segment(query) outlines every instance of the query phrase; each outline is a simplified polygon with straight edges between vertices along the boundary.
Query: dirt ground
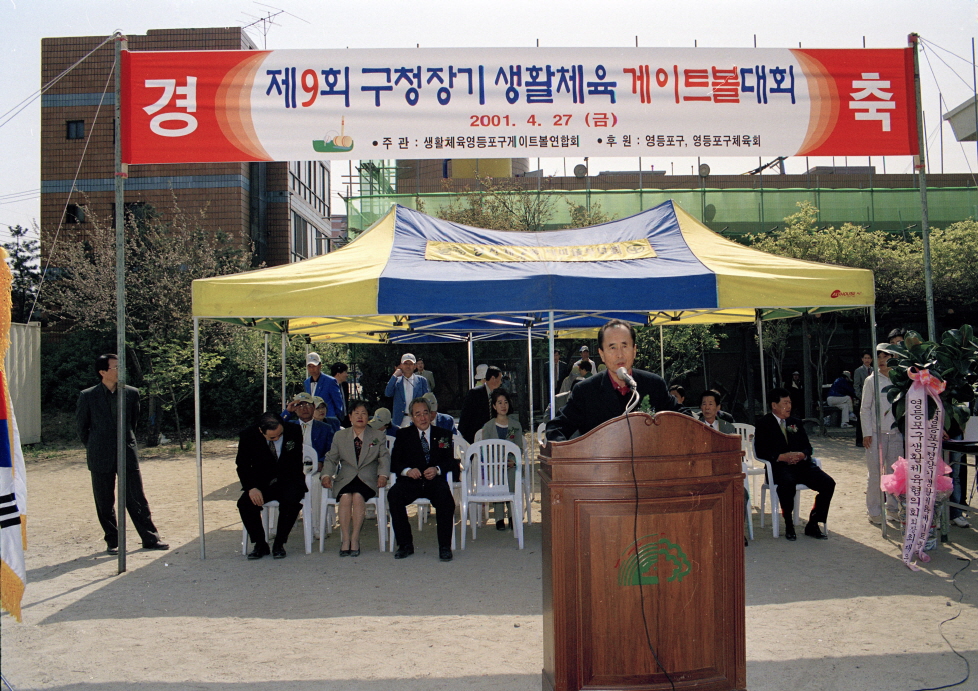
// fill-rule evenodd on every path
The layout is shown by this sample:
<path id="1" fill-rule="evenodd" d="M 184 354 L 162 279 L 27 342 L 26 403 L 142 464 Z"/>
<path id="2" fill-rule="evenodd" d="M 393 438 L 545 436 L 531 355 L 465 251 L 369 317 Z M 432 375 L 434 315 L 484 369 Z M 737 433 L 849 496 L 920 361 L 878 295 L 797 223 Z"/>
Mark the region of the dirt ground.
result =
<path id="1" fill-rule="evenodd" d="M 399 563 L 377 549 L 376 530 L 367 522 L 361 557 L 339 559 L 336 533 L 326 543 L 326 553 L 302 554 L 301 525 L 293 532 L 287 560 L 247 562 L 240 552 L 241 529 L 234 503 L 239 494 L 230 441 L 205 443 L 204 478 L 207 560 L 201 560 L 193 456 L 162 448 L 142 453 L 142 472 L 154 519 L 172 550 L 164 553 L 144 551 L 130 526 L 128 572 L 117 576 L 117 558 L 106 555 L 95 516 L 89 476 L 80 450 L 30 455 L 28 463 L 29 521 L 28 581 L 21 624 L 2 616 L 2 673 L 13 689 L 232 690 L 279 688 L 322 691 L 541 689 L 542 654 L 540 524 L 526 528 L 526 549 L 519 551 L 511 532 L 484 531 L 449 563 L 439 563 L 433 524 L 416 535 L 417 554 Z M 924 572 L 912 573 L 900 563 L 898 543 L 884 540 L 864 516 L 865 469 L 862 452 L 839 432 L 815 440 L 818 455 L 839 484 L 830 517 L 828 541 L 774 539 L 755 514 L 755 539 L 746 550 L 746 619 L 748 688 L 757 691 L 920 689 L 961 681 L 967 668 L 940 634 L 971 663 L 972 677 L 958 689 L 978 689 L 978 532 L 952 527 L 952 543 L 938 546 Z"/>

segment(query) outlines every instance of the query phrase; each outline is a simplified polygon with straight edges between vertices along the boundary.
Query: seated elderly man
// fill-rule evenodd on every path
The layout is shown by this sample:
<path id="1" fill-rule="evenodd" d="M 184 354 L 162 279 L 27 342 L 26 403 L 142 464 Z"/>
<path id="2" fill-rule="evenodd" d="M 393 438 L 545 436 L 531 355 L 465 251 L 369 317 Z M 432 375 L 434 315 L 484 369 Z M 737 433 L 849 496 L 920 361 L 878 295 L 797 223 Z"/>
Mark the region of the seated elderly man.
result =
<path id="1" fill-rule="evenodd" d="M 242 494 L 237 503 L 239 513 L 250 539 L 255 545 L 254 550 L 246 556 L 250 560 L 257 560 L 270 553 L 276 559 L 286 558 L 285 544 L 300 511 L 302 498 L 307 491 L 303 469 L 302 433 L 296 425 L 286 424 L 274 413 L 264 413 L 256 424 L 243 430 L 240 435 L 236 459 L 237 473 L 242 485 Z M 271 549 L 267 543 L 261 517 L 263 504 L 273 500 L 279 501 L 279 515 L 275 539 Z"/>
<path id="2" fill-rule="evenodd" d="M 303 391 L 296 395 L 282 414 L 282 418 L 291 423 L 299 426 L 302 431 L 303 444 L 311 446 L 316 452 L 318 463 L 317 472 L 321 471 L 325 455 L 331 446 L 334 433 L 333 428 L 324 422 L 315 419 L 315 401 L 313 396 Z"/>
<path id="3" fill-rule="evenodd" d="M 457 430 L 454 419 L 448 414 L 438 412 L 438 402 L 435 394 L 429 391 L 422 396 L 429 404 L 429 408 L 431 412 L 432 420 L 432 424 L 448 431 L 453 435 L 457 434 Z"/>
<path id="4" fill-rule="evenodd" d="M 779 387 L 771 390 L 768 396 L 771 411 L 757 422 L 754 443 L 756 456 L 771 463 L 778 496 L 786 527 L 785 536 L 788 541 L 797 540 L 792 518 L 797 484 L 803 484 L 818 493 L 804 532 L 806 536 L 824 540 L 828 538 L 817 525 L 826 521 L 829 508 L 836 484 L 833 478 L 819 468 L 812 459 L 812 447 L 801 420 L 791 416 L 791 399 L 788 390 Z"/>
<path id="5" fill-rule="evenodd" d="M 405 507 L 420 498 L 427 498 L 436 512 L 439 555 L 440 561 L 451 561 L 453 557 L 451 547 L 454 520 L 455 502 L 446 478 L 456 467 L 452 437 L 450 432 L 431 425 L 430 410 L 427 401 L 420 397 L 412 400 L 410 406 L 412 424 L 397 431 L 395 444 L 392 450 L 390 472 L 398 479 L 386 496 L 392 525 L 398 548 L 393 558 L 402 559 L 414 554 L 413 536 Z"/>
<path id="6" fill-rule="evenodd" d="M 699 418 L 703 422 L 718 431 L 727 434 L 738 434 L 732 423 L 720 416 L 721 410 L 721 394 L 713 390 L 707 390 L 702 393 L 700 399 L 700 408 L 701 412 Z"/>
<path id="7" fill-rule="evenodd" d="M 375 415 L 371 417 L 368 424 L 372 429 L 383 432 L 390 437 L 395 437 L 398 428 L 392 424 L 391 414 L 390 410 L 384 407 L 376 408 Z"/>
<path id="8" fill-rule="evenodd" d="M 838 408 L 842 411 L 842 418 L 841 427 L 845 428 L 852 427 L 848 422 L 856 420 L 853 410 L 854 400 L 858 397 L 853 387 L 850 371 L 844 371 L 841 376 L 836 379 L 829 390 L 826 399 L 828 405 Z"/>

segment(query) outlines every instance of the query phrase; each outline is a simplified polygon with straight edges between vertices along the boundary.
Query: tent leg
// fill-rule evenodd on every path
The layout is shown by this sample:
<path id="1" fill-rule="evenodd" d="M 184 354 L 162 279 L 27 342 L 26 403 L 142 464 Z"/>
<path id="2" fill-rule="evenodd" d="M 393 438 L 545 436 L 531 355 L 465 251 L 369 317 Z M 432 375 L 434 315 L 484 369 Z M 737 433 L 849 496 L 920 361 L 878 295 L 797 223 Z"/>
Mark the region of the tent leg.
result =
<path id="1" fill-rule="evenodd" d="M 663 327 L 660 323 L 659 328 L 660 356 L 660 376 L 665 379 L 664 352 L 664 340 Z"/>
<path id="2" fill-rule="evenodd" d="M 533 390 L 532 355 L 532 327 L 528 327 L 527 332 L 527 346 L 528 368 L 527 382 L 528 386 L 529 412 L 530 447 L 531 453 L 524 454 L 525 462 L 532 462 L 536 452 L 534 420 Z M 531 465 L 530 481 L 531 485 L 531 497 L 535 496 L 534 473 Z"/>
<path id="3" fill-rule="evenodd" d="M 768 411 L 767 390 L 766 385 L 763 336 L 762 329 L 761 311 L 755 309 L 755 317 L 758 339 L 760 363 L 761 388 L 762 402 L 762 410 L 765 415 Z"/>
<path id="4" fill-rule="evenodd" d="M 194 317 L 193 331 L 194 353 L 194 391 L 195 429 L 195 453 L 198 505 L 198 513 L 200 552 L 201 561 L 206 558 L 205 539 L 203 484 L 202 479 L 202 454 L 200 396 L 200 365 L 199 342 L 199 317 Z"/>
<path id="5" fill-rule="evenodd" d="M 262 411 L 264 412 L 268 410 L 268 359 L 269 335 L 266 331 L 264 334 L 264 355 L 263 378 L 263 398 Z"/>
<path id="6" fill-rule="evenodd" d="M 281 408 L 284 410 L 287 406 L 286 394 L 287 384 L 287 356 L 288 338 L 287 331 L 283 330 L 281 337 L 281 402 L 282 400 Z"/>
<path id="7" fill-rule="evenodd" d="M 881 478 L 885 472 L 884 455 L 882 440 L 882 424 L 880 402 L 877 385 L 874 394 L 874 438 L 876 442 L 877 454 L 877 461 Z M 870 334 L 872 341 L 874 383 L 879 381 L 880 376 L 876 347 L 877 339 L 875 305 L 869 307 L 870 329 Z M 873 489 L 879 493 L 882 519 L 881 524 L 881 534 L 885 540 L 888 536 L 888 526 L 886 518 L 886 496 L 881 487 L 878 485 Z M 865 428 L 867 421 L 863 420 L 863 434 L 865 438 Z M 860 396 L 863 392 L 857 392 Z"/>
<path id="8" fill-rule="evenodd" d="M 467 346 L 468 364 L 470 381 L 469 388 L 475 388 L 474 369 L 474 350 L 472 337 L 472 333 L 468 333 Z"/>
<path id="9" fill-rule="evenodd" d="M 556 414 L 555 409 L 555 395 L 556 387 L 553 355 L 555 348 L 554 321 L 554 314 L 552 310 L 548 314 L 548 326 L 549 358 L 550 383 L 549 392 L 549 401 L 550 419 L 554 419 Z"/>

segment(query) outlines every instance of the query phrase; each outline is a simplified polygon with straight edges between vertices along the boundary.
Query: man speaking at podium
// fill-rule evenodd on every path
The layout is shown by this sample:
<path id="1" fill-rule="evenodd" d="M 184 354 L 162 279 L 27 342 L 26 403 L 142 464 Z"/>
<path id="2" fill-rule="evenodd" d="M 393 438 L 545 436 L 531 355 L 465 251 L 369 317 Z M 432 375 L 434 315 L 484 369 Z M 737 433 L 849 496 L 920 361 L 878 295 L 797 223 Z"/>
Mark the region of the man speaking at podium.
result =
<path id="1" fill-rule="evenodd" d="M 598 335 L 598 348 L 601 358 L 607 369 L 579 382 L 571 391 L 567 404 L 555 418 L 547 423 L 546 432 L 547 439 L 551 441 L 562 441 L 587 432 L 606 421 L 622 415 L 625 411 L 632 394 L 633 387 L 637 388 L 640 402 L 647 395 L 651 406 L 655 411 L 678 410 L 679 406 L 675 398 L 669 394 L 664 380 L 656 374 L 633 368 L 636 351 L 635 346 L 635 330 L 631 325 L 615 318 L 601 328 Z"/>

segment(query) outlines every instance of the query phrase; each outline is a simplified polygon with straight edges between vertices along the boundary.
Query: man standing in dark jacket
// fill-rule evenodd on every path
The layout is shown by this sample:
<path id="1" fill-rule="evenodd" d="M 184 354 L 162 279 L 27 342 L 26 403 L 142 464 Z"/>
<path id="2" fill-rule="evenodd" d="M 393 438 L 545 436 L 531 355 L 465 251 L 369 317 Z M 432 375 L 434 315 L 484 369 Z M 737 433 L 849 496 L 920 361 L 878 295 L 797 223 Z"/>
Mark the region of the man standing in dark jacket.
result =
<path id="1" fill-rule="evenodd" d="M 88 468 L 91 473 L 96 512 L 103 531 L 109 554 L 118 554 L 118 533 L 115 490 L 118 465 L 117 447 L 118 393 L 118 355 L 105 354 L 96 359 L 95 368 L 102 382 L 80 393 L 76 406 L 76 419 L 79 436 L 86 447 Z M 139 392 L 135 387 L 125 386 L 125 395 L 127 434 L 126 449 L 126 508 L 145 549 L 166 550 L 170 547 L 162 542 L 153 521 L 144 492 L 138 463 L 134 425 L 139 415 Z"/>
<path id="2" fill-rule="evenodd" d="M 555 418 L 547 423 L 546 432 L 547 440 L 558 441 L 570 439 L 577 433 L 583 434 L 604 422 L 623 414 L 632 395 L 627 383 L 618 377 L 617 370 L 623 366 L 636 383 L 640 401 L 647 395 L 654 411 L 677 410 L 679 406 L 675 398 L 668 393 L 664 380 L 656 374 L 632 368 L 636 353 L 634 328 L 622 320 L 612 320 L 602 327 L 598 335 L 598 346 L 602 361 L 607 365 L 607 369 L 576 384 L 571 391 L 567 404 Z"/>
<path id="3" fill-rule="evenodd" d="M 237 503 L 242 521 L 255 548 L 247 557 L 252 561 L 271 553 L 274 559 L 286 558 L 284 546 L 301 509 L 301 502 L 307 490 L 303 466 L 303 435 L 298 425 L 286 424 L 274 413 L 264 413 L 256 424 L 241 432 L 236 459 L 237 471 L 242 487 L 242 494 Z M 275 539 L 271 550 L 267 544 L 261 518 L 263 504 L 273 500 L 279 501 L 279 515 Z"/>

